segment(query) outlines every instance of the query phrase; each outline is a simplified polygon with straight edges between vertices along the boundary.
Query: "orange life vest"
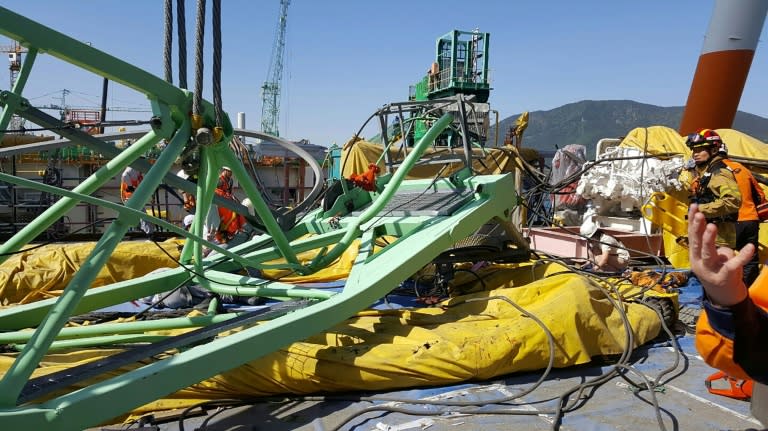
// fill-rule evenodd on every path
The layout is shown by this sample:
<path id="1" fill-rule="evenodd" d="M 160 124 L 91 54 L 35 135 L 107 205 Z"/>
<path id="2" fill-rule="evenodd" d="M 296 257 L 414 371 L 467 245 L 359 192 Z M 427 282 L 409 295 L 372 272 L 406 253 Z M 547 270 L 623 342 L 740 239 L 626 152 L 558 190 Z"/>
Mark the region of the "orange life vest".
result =
<path id="1" fill-rule="evenodd" d="M 721 160 L 725 167 L 733 173 L 737 183 L 741 197 L 741 205 L 738 214 L 738 221 L 755 221 L 760 220 L 757 209 L 757 205 L 765 202 L 766 198 L 761 188 L 754 177 L 748 169 L 738 162 L 726 158 Z"/>
<path id="2" fill-rule="evenodd" d="M 246 222 L 244 217 L 229 209 L 219 206 L 218 208 L 218 212 L 220 219 L 219 227 L 215 235 L 216 242 L 225 243 L 230 241 L 236 234 L 242 230 Z"/>
<path id="3" fill-rule="evenodd" d="M 135 190 L 143 179 L 143 175 L 139 170 L 134 170 L 129 174 L 124 173 L 121 177 L 120 191 L 121 199 L 124 202 L 128 200 L 132 195 Z"/>
<path id="4" fill-rule="evenodd" d="M 245 217 L 229 209 L 222 206 L 218 206 L 218 214 L 220 219 L 220 223 L 215 236 L 216 241 L 220 243 L 225 243 L 230 241 L 236 234 L 242 230 L 246 222 Z M 222 188 L 218 188 L 214 191 L 219 196 L 236 201 L 233 195 L 232 195 Z"/>

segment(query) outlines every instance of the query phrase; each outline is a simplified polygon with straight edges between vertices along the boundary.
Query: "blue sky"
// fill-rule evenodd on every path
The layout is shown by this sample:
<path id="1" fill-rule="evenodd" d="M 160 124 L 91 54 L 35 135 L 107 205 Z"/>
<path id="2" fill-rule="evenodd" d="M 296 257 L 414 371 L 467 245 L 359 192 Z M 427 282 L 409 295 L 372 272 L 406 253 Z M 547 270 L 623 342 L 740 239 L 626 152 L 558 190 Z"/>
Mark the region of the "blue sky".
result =
<path id="1" fill-rule="evenodd" d="M 435 39 L 454 29 L 490 32 L 491 103 L 502 119 L 525 111 L 548 110 L 576 101 L 626 99 L 662 106 L 681 106 L 685 104 L 715 0 L 660 0 L 628 1 L 605 0 L 559 1 L 431 1 L 293 0 L 289 8 L 280 134 L 290 139 L 308 139 L 319 146 L 345 142 L 374 111 L 386 103 L 407 100 L 408 87 L 422 78 L 434 58 Z M 163 72 L 163 0 L 118 0 L 1 0 L 1 5 L 162 77 Z M 223 47 L 222 68 L 223 104 L 234 124 L 237 111 L 246 113 L 248 129 L 259 129 L 261 114 L 260 86 L 266 80 L 280 0 L 227 0 L 222 3 Z M 45 55 L 39 57 L 24 94 L 36 106 L 61 103 L 62 89 L 70 90 L 65 103 L 78 107 L 100 105 L 102 79 Z M 739 109 L 768 118 L 768 30 L 764 27 Z M 111 85 L 109 107 L 140 108 L 147 106 L 145 97 L 121 86 Z M 195 1 L 187 1 L 189 76 L 192 80 Z M 211 101 L 211 80 L 204 83 L 204 96 Z M 0 88 L 7 88 L 7 68 L 1 76 Z M 122 119 L 127 113 L 110 113 L 107 119 Z M 211 71 L 212 58 L 206 55 L 206 73 Z M 10 41 L 0 36 L 0 44 L 7 45 Z M 132 119 L 150 114 L 133 113 Z"/>

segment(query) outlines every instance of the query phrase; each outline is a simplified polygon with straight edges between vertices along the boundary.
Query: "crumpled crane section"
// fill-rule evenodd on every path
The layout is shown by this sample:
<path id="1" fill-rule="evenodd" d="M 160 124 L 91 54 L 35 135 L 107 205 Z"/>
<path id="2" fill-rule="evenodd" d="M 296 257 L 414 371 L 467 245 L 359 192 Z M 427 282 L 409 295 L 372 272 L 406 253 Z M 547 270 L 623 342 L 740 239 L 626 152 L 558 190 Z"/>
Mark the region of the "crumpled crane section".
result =
<path id="1" fill-rule="evenodd" d="M 204 400 L 267 395 L 390 389 L 451 384 L 464 381 L 488 379 L 514 372 L 546 369 L 550 354 L 547 332 L 554 338 L 554 367 L 566 367 L 587 363 L 595 356 L 620 354 L 629 347 L 624 321 L 631 329 L 634 348 L 656 337 L 660 331 L 660 321 L 653 310 L 639 303 L 619 303 L 609 299 L 607 291 L 592 279 L 569 271 L 555 263 L 534 265 L 528 263 L 517 265 L 492 265 L 478 271 L 487 289 L 449 299 L 437 307 L 365 310 L 330 329 L 225 373 L 221 374 L 137 409 L 132 414 L 139 415 L 152 411 L 187 407 Z M 113 349 L 76 351 L 48 355 L 35 375 L 41 375 L 80 363 L 92 361 L 115 353 Z M 545 328 L 506 301 L 512 301 L 542 321 Z M 0 372 L 11 365 L 11 354 L 0 357 Z"/>

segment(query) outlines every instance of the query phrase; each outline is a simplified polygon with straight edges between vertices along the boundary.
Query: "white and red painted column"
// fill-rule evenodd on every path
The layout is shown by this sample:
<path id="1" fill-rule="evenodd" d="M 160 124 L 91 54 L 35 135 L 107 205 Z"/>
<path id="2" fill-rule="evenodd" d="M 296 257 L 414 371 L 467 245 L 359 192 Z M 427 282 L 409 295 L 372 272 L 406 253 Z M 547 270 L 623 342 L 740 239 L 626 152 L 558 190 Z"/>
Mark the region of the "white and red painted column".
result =
<path id="1" fill-rule="evenodd" d="M 679 131 L 683 136 L 702 128 L 731 128 L 740 100 L 768 10 L 768 0 L 716 0 L 714 8 L 680 125 Z"/>

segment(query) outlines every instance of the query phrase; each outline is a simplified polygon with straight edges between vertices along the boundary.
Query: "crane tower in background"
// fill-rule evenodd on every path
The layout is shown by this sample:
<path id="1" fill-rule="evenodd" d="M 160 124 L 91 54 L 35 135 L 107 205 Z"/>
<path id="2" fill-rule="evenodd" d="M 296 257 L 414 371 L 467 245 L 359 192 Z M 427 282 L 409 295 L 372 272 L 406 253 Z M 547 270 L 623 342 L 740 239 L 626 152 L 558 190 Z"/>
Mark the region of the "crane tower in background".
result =
<path id="1" fill-rule="evenodd" d="M 283 58 L 285 50 L 285 41 L 287 10 L 291 0 L 280 0 L 280 11 L 277 30 L 275 36 L 267 79 L 262 87 L 262 111 L 261 128 L 263 132 L 279 137 L 278 125 L 279 121 L 281 90 L 283 70 Z"/>
<path id="2" fill-rule="evenodd" d="M 12 91 L 14 86 L 22 64 L 22 54 L 27 52 L 27 49 L 23 47 L 16 41 L 12 45 L 6 46 L 2 46 L 1 51 L 8 54 L 10 75 L 10 85 L 9 89 Z M 9 130 L 14 131 L 19 130 L 23 127 L 25 120 L 17 115 L 13 115 L 9 125 Z"/>

